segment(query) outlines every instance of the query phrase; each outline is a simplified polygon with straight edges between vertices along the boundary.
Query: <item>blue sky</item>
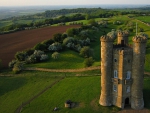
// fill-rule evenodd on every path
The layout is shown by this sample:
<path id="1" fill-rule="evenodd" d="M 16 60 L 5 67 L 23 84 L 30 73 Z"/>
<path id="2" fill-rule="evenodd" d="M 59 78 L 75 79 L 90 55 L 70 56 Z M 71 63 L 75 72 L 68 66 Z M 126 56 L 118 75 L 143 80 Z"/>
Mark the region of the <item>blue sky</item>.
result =
<path id="1" fill-rule="evenodd" d="M 38 5 L 87 5 L 92 4 L 90 5 L 95 4 L 93 5 L 98 4 L 150 4 L 150 0 L 0 0 L 0 6 L 27 6 L 31 5 L 29 6 Z"/>

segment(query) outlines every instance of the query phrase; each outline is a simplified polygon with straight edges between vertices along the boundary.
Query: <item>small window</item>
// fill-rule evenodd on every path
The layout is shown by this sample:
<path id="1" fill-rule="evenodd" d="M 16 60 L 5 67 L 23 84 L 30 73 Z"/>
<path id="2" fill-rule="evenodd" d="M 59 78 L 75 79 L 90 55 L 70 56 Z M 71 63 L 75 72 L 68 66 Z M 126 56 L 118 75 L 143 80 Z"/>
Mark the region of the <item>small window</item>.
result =
<path id="1" fill-rule="evenodd" d="M 117 62 L 117 59 L 114 59 L 114 62 Z"/>
<path id="2" fill-rule="evenodd" d="M 129 63 L 132 61 L 128 60 L 128 64 Z"/>
<path id="3" fill-rule="evenodd" d="M 130 79 L 131 77 L 131 73 L 132 72 L 128 71 L 127 70 L 126 79 Z"/>
<path id="4" fill-rule="evenodd" d="M 126 88 L 126 92 L 129 93 L 130 91 L 130 86 L 127 86 Z"/>
<path id="5" fill-rule="evenodd" d="M 117 85 L 113 85 L 113 91 L 117 92 Z"/>
<path id="6" fill-rule="evenodd" d="M 114 70 L 114 78 L 118 78 L 118 75 L 117 70 Z"/>

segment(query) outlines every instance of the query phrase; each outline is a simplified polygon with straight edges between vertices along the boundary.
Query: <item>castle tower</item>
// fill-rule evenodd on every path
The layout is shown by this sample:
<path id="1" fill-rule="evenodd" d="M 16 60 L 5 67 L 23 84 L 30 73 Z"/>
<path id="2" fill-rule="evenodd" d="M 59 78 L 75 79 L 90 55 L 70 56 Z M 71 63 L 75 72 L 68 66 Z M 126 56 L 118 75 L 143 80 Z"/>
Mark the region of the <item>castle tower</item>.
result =
<path id="1" fill-rule="evenodd" d="M 146 46 L 147 36 L 143 34 L 133 37 L 133 47 L 127 45 L 128 39 L 124 37 L 128 37 L 128 33 L 124 32 L 120 32 L 119 34 L 118 32 L 118 43 L 117 45 L 113 45 L 114 38 L 113 38 L 109 36 L 103 36 L 100 38 L 101 44 L 101 93 L 99 103 L 103 106 L 109 106 L 114 105 L 123 108 L 127 105 L 131 105 L 131 108 L 136 109 L 141 109 L 144 107 L 143 92 L 143 86 L 144 70 L 144 66 L 145 56 Z"/>
<path id="2" fill-rule="evenodd" d="M 116 47 L 118 46 L 114 47 L 113 52 L 113 63 L 112 70 L 113 68 L 112 73 L 113 71 L 112 78 L 112 87 L 113 91 L 112 89 L 113 101 L 113 105 L 115 105 L 121 108 L 125 108 L 123 107 L 127 104 L 130 104 L 131 103 L 131 99 L 130 97 L 131 93 L 130 88 L 131 90 L 131 78 L 132 62 L 131 64 L 132 58 L 132 49 L 129 47 Z"/>
<path id="3" fill-rule="evenodd" d="M 124 44 L 128 44 L 128 35 L 129 35 L 128 31 L 119 31 L 117 35 L 118 35 L 118 39 L 117 43 L 119 44 L 123 43 L 121 42 L 124 41 Z"/>
<path id="4" fill-rule="evenodd" d="M 111 79 L 112 71 L 111 66 L 112 68 L 112 59 L 113 47 L 113 43 L 114 39 L 112 37 L 108 36 L 103 36 L 100 38 L 101 44 L 101 93 L 99 103 L 104 106 L 111 106 L 112 104 L 112 97 L 111 90 L 112 84 Z"/>
<path id="5" fill-rule="evenodd" d="M 144 68 L 145 56 L 146 44 L 147 38 L 144 36 L 136 36 L 132 38 L 133 42 L 133 55 L 132 70 L 132 77 L 133 81 L 131 89 L 132 90 L 131 95 L 131 108 L 136 109 L 142 109 L 144 107 L 143 92 L 143 84 L 144 72 Z"/>

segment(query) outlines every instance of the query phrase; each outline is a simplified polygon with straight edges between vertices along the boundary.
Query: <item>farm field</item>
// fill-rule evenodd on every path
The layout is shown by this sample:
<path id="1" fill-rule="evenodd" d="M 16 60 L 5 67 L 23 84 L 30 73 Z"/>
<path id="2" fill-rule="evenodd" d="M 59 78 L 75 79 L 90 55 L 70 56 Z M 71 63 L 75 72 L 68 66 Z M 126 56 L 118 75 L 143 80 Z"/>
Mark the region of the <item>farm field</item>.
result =
<path id="1" fill-rule="evenodd" d="M 10 34 L 0 35 L 0 58 L 2 61 L 3 66 L 6 67 L 7 67 L 9 62 L 13 59 L 15 54 L 17 51 L 21 51 L 25 49 L 31 48 L 36 44 L 45 40 L 52 38 L 53 35 L 57 33 L 61 33 L 65 32 L 68 28 L 77 27 L 79 27 L 79 25 L 74 25 L 70 26 L 63 26 L 51 27 L 39 28 L 41 29 L 28 30 L 12 33 Z"/>

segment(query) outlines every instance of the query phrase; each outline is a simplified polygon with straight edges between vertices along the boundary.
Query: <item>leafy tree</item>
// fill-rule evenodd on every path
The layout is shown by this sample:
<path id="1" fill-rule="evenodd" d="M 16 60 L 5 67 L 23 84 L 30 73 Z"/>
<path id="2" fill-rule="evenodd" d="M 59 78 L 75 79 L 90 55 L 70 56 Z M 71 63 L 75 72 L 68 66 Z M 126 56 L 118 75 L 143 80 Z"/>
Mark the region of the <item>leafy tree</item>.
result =
<path id="1" fill-rule="evenodd" d="M 88 46 L 84 46 L 80 51 L 80 55 L 86 58 L 93 56 L 93 49 L 92 49 Z"/>
<path id="2" fill-rule="evenodd" d="M 45 44 L 39 43 L 35 45 L 34 48 L 35 50 L 39 50 L 44 51 L 48 48 L 46 48 L 47 46 Z"/>
<path id="3" fill-rule="evenodd" d="M 12 69 L 15 74 L 16 74 L 20 73 L 23 69 L 23 63 L 22 62 L 18 62 L 14 65 L 13 69 Z"/>
<path id="4" fill-rule="evenodd" d="M 52 58 L 56 60 L 57 59 L 60 57 L 60 53 L 56 52 L 55 51 L 52 55 Z"/>
<path id="5" fill-rule="evenodd" d="M 78 34 L 78 32 L 79 34 L 78 29 L 74 28 L 69 28 L 69 30 L 68 28 L 66 32 L 69 37 L 73 37 L 73 36 Z"/>
<path id="6" fill-rule="evenodd" d="M 53 51 L 58 51 L 62 50 L 62 45 L 58 42 L 54 42 L 56 43 L 51 44 L 48 49 L 48 50 Z"/>
<path id="7" fill-rule="evenodd" d="M 17 60 L 11 60 L 13 61 L 9 62 L 8 66 L 10 67 L 8 68 L 13 68 L 14 66 L 17 62 Z"/>
<path id="8" fill-rule="evenodd" d="M 56 33 L 58 34 L 54 34 L 53 37 L 54 41 L 57 42 L 62 42 L 62 34 L 60 33 Z"/>
<path id="9" fill-rule="evenodd" d="M 89 67 L 92 66 L 93 62 L 94 64 L 94 59 L 91 57 L 87 58 L 84 60 L 85 67 Z"/>
<path id="10" fill-rule="evenodd" d="M 18 52 L 15 54 L 15 58 L 19 61 L 25 61 L 26 57 L 26 53 L 24 52 Z"/>
<path id="11" fill-rule="evenodd" d="M 90 19 L 88 22 L 88 24 L 92 25 L 93 26 L 97 25 L 96 21 L 94 19 Z"/>

